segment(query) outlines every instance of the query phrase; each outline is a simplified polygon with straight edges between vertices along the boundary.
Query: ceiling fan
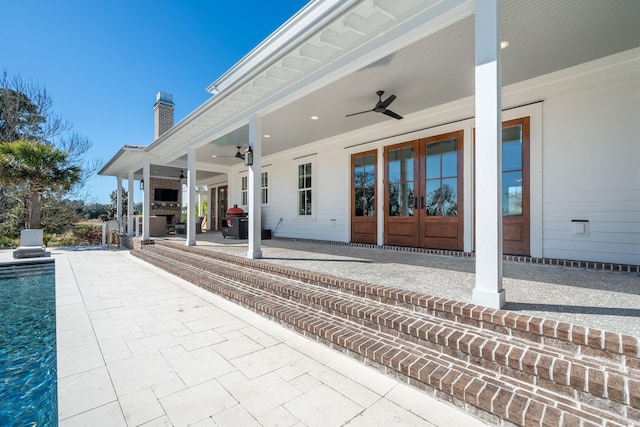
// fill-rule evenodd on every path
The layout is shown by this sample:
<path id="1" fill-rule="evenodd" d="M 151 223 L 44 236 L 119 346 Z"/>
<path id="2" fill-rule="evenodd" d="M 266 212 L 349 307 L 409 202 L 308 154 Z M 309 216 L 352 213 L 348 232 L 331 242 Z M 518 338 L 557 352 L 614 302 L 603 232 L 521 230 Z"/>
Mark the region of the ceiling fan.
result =
<path id="1" fill-rule="evenodd" d="M 240 159 L 244 159 L 245 158 L 245 154 L 241 153 L 240 151 L 242 147 L 240 146 L 236 146 L 237 150 L 238 151 L 234 154 L 236 155 L 217 155 L 214 157 L 221 158 L 227 158 L 231 157 Z"/>
<path id="2" fill-rule="evenodd" d="M 376 104 L 373 109 L 368 110 L 350 114 L 349 114 L 344 117 L 348 117 L 361 114 L 370 112 L 374 112 L 381 113 L 399 120 L 403 118 L 403 117 L 392 111 L 386 108 L 396 99 L 396 96 L 392 94 L 386 100 L 382 101 L 382 96 L 384 93 L 384 91 L 378 91 L 375 93 L 379 96 L 379 100 Z"/>

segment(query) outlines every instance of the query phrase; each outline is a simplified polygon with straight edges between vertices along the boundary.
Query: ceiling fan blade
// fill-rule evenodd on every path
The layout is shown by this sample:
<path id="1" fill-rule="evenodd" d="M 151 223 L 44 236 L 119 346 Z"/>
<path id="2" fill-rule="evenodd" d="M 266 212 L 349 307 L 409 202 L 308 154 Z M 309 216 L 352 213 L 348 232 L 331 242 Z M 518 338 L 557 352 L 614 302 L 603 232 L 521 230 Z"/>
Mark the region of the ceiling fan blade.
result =
<path id="1" fill-rule="evenodd" d="M 363 111 L 359 112 L 346 115 L 345 117 L 349 117 L 352 116 L 366 113 L 371 112 L 376 110 L 365 110 L 367 111 Z"/>
<path id="2" fill-rule="evenodd" d="M 380 104 L 380 107 L 387 108 L 396 98 L 396 96 L 392 94 L 386 100 Z"/>
<path id="3" fill-rule="evenodd" d="M 403 118 L 403 117 L 394 112 L 390 110 L 386 110 L 382 113 L 384 114 L 399 120 Z"/>

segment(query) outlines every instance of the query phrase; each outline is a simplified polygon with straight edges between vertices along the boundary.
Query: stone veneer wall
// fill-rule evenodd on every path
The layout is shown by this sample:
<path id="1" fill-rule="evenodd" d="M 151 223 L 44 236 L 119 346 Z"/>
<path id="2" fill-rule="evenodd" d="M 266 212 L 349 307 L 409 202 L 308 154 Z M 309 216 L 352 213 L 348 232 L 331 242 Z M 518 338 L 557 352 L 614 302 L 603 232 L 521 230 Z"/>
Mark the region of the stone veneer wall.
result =
<path id="1" fill-rule="evenodd" d="M 151 178 L 150 196 L 151 198 L 150 215 L 174 215 L 174 223 L 177 223 L 181 221 L 182 205 L 182 184 L 178 178 Z M 172 189 L 178 190 L 178 202 L 170 202 L 156 201 L 154 198 L 155 188 Z"/>

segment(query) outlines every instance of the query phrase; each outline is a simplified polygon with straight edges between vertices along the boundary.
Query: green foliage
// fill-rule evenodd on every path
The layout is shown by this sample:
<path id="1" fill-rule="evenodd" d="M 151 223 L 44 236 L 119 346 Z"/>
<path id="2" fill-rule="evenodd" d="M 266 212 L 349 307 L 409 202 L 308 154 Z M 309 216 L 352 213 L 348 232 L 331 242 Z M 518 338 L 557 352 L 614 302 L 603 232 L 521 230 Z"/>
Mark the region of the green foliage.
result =
<path id="1" fill-rule="evenodd" d="M 17 247 L 16 242 L 14 239 L 7 236 L 4 236 L 0 237 L 0 249 L 13 249 Z"/>
<path id="2" fill-rule="evenodd" d="M 78 246 L 97 245 L 102 243 L 102 228 L 89 224 L 84 224 L 82 225 L 78 225 L 73 227 L 65 233 L 57 235 L 53 234 L 47 244 L 50 247 L 73 246 Z"/>
<path id="3" fill-rule="evenodd" d="M 111 204 L 106 207 L 106 212 L 108 215 L 108 220 L 116 219 L 117 213 L 117 190 L 113 190 L 110 195 Z M 122 200 L 122 214 L 126 214 L 128 207 L 128 191 L 122 190 L 121 198 Z"/>
<path id="4" fill-rule="evenodd" d="M 7 186 L 19 186 L 24 185 L 31 196 L 31 204 L 24 206 L 25 211 L 30 208 L 30 228 L 41 228 L 41 213 L 40 198 L 44 192 L 67 193 L 81 179 L 81 171 L 78 165 L 70 164 L 68 153 L 47 143 L 27 140 L 19 140 L 0 144 L 0 183 Z"/>

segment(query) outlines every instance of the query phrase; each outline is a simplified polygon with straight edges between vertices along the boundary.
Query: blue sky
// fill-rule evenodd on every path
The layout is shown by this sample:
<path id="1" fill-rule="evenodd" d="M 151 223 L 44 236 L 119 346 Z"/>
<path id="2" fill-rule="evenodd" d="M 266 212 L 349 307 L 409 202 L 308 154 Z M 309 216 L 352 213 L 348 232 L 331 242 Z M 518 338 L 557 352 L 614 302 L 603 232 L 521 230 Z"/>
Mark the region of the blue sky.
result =
<path id="1" fill-rule="evenodd" d="M 157 91 L 173 93 L 176 123 L 210 97 L 204 89 L 306 4 L 307 0 L 264 1 L 166 0 L 116 0 L 102 1 L 80 0 L 0 0 L 3 17 L 0 27 L 0 70 L 28 79 L 47 89 L 53 101 L 53 111 L 71 122 L 75 130 L 93 142 L 89 157 L 106 162 L 125 144 L 148 145 L 153 141 L 153 105 Z M 88 181 L 88 202 L 109 203 L 109 193 L 116 188 L 116 178 L 95 176 Z"/>

